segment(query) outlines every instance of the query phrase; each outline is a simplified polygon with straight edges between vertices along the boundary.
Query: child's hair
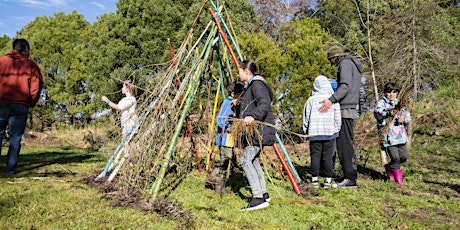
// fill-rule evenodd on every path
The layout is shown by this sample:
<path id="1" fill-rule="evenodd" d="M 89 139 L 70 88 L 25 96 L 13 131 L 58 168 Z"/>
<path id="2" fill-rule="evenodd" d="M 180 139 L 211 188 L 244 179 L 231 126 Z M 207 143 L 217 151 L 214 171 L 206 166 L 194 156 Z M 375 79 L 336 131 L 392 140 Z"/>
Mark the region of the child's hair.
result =
<path id="1" fill-rule="evenodd" d="M 385 84 L 384 89 L 384 93 L 390 93 L 394 91 L 395 92 L 399 93 L 400 91 L 400 87 L 394 82 L 387 82 L 389 83 Z"/>
<path id="2" fill-rule="evenodd" d="M 235 82 L 230 83 L 227 87 L 228 94 L 229 94 L 230 96 L 233 91 L 234 95 L 236 98 L 242 93 L 244 86 L 241 82 L 233 81 Z"/>
<path id="3" fill-rule="evenodd" d="M 133 84 L 130 83 L 130 80 L 125 80 L 124 83 L 129 91 L 133 96 L 137 96 L 137 87 Z"/>
<path id="4" fill-rule="evenodd" d="M 240 61 L 240 68 L 245 69 L 249 69 L 253 75 L 259 75 L 259 70 L 257 64 L 252 60 L 248 59 L 246 60 Z"/>

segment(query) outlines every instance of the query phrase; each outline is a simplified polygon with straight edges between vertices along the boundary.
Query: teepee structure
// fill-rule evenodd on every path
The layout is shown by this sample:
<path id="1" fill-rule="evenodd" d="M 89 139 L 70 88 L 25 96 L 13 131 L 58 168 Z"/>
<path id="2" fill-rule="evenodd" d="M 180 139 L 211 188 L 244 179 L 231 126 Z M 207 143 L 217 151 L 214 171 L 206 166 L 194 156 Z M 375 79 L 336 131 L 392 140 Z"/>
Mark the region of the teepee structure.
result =
<path id="1" fill-rule="evenodd" d="M 189 31 L 183 41 L 182 45 L 174 52 L 168 41 L 171 57 L 171 64 L 163 71 L 158 73 L 151 85 L 150 92 L 144 94 L 137 110 L 138 117 L 138 124 L 128 135 L 123 138 L 114 151 L 103 170 L 96 179 L 115 183 L 119 190 L 130 193 L 139 192 L 149 198 L 155 199 L 161 190 L 176 182 L 175 177 L 178 173 L 191 170 L 190 166 L 196 167 L 202 172 L 201 160 L 198 154 L 189 122 L 191 111 L 197 109 L 198 93 L 201 87 L 205 85 L 208 95 L 215 92 L 212 117 L 208 128 L 206 148 L 207 154 L 205 161 L 206 170 L 209 170 L 215 127 L 216 110 L 220 101 L 225 98 L 224 85 L 232 81 L 231 68 L 239 66 L 239 61 L 243 59 L 232 34 L 220 14 L 223 7 L 219 7 L 213 4 L 213 9 L 209 9 L 211 19 L 204 30 L 198 38 L 192 39 L 193 26 Z M 300 179 L 278 134 L 277 135 L 277 143 L 273 147 L 297 194 L 300 194 L 298 183 Z M 190 151 L 183 150 L 184 144 L 178 143 L 183 132 L 184 128 L 190 138 L 193 158 L 189 155 Z M 219 66 L 219 78 L 214 77 L 207 78 L 206 74 L 215 65 Z M 289 164 L 287 165 L 281 151 Z"/>

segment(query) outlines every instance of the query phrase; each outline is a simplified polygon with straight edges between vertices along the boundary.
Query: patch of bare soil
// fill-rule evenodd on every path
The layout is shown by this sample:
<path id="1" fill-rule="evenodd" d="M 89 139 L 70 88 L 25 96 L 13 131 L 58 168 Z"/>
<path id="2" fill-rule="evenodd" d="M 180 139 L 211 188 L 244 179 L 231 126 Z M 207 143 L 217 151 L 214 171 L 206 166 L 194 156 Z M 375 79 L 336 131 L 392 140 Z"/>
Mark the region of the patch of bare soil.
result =
<path id="1" fill-rule="evenodd" d="M 427 223 L 427 220 L 430 220 L 432 226 L 459 226 L 458 213 L 454 213 L 453 211 L 449 211 L 448 209 L 436 208 L 430 210 L 424 209 L 418 208 L 420 209 L 415 209 L 410 211 L 406 213 L 401 213 L 401 219 L 405 219 L 416 220 L 421 223 Z"/>
<path id="2" fill-rule="evenodd" d="M 313 196 L 321 196 L 321 194 L 316 190 L 318 189 L 314 188 L 309 184 L 304 183 L 299 186 L 300 192 L 300 196 L 304 198 L 310 197 Z"/>
<path id="3" fill-rule="evenodd" d="M 194 229 L 194 223 L 189 212 L 184 209 L 181 203 L 170 201 L 166 199 L 157 199 L 151 202 L 145 199 L 137 192 L 130 192 L 129 194 L 125 192 L 117 190 L 113 183 L 111 183 L 101 180 L 95 180 L 98 174 L 94 173 L 80 180 L 81 183 L 87 184 L 95 187 L 99 189 L 99 191 L 105 193 L 104 198 L 110 200 L 113 207 L 129 207 L 148 212 L 157 212 L 159 215 L 168 219 L 177 221 L 181 223 L 179 228 L 190 229 Z"/>

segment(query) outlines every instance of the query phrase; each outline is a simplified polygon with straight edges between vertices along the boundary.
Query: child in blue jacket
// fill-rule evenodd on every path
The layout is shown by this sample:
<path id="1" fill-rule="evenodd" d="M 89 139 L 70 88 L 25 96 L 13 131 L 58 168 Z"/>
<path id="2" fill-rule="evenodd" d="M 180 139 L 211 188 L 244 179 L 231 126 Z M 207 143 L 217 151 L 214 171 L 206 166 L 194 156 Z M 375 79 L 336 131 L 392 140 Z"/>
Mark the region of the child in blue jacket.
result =
<path id="1" fill-rule="evenodd" d="M 217 180 L 215 186 L 215 191 L 220 194 L 228 193 L 225 188 L 225 184 L 227 176 L 227 172 L 230 168 L 230 163 L 233 157 L 233 151 L 234 143 L 233 139 L 231 135 L 231 122 L 229 118 L 234 117 L 239 113 L 235 113 L 236 106 L 233 105 L 233 101 L 240 96 L 243 90 L 244 84 L 237 82 L 233 82 L 227 86 L 227 90 L 229 95 L 224 101 L 221 107 L 217 117 L 216 122 L 218 126 L 218 130 L 216 136 L 216 145 L 219 146 L 220 152 L 220 157 L 219 172 Z"/>

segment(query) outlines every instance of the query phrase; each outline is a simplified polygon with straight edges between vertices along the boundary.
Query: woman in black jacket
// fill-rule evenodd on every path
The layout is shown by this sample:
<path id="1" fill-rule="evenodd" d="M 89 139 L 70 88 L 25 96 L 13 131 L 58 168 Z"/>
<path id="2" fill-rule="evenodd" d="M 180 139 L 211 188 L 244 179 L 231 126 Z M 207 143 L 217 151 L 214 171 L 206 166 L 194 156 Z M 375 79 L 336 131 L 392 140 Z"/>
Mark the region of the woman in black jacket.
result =
<path id="1" fill-rule="evenodd" d="M 250 137 L 248 141 L 243 142 L 244 147 L 242 155 L 240 159 L 240 164 L 243 168 L 252 190 L 252 199 L 244 210 L 248 211 L 260 209 L 268 207 L 270 198 L 266 190 L 265 182 L 263 172 L 259 162 L 260 151 L 263 146 L 271 146 L 274 144 L 276 131 L 274 127 L 274 115 L 272 109 L 273 93 L 263 77 L 259 76 L 259 71 L 256 63 L 251 60 L 245 60 L 240 62 L 240 67 L 238 68 L 240 81 L 245 82 L 244 92 L 240 100 L 240 118 L 244 119 L 244 124 L 249 125 L 255 120 L 263 123 L 259 125 L 260 137 L 256 135 Z"/>

